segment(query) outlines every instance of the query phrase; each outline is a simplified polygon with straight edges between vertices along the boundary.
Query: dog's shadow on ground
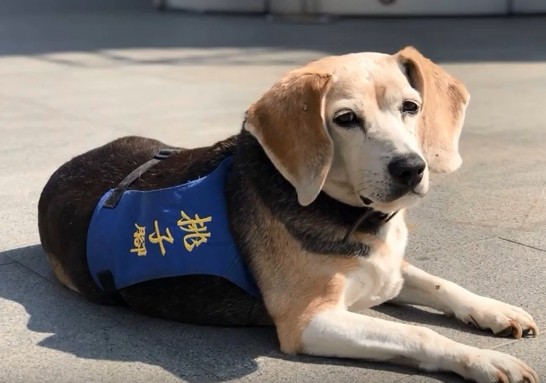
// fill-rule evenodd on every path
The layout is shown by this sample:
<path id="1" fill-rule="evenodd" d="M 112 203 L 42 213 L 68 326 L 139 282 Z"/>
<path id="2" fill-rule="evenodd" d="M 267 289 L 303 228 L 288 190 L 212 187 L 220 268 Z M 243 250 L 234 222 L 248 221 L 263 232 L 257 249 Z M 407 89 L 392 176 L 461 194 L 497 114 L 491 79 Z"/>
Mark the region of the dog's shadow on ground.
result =
<path id="1" fill-rule="evenodd" d="M 0 297 L 21 304 L 30 316 L 27 325 L 29 331 L 53 334 L 38 343 L 40 346 L 72 354 L 80 358 L 129 362 L 139 362 L 160 367 L 180 378 L 195 383 L 232 380 L 248 375 L 258 370 L 257 358 L 262 357 L 314 365 L 346 366 L 397 372 L 409 375 L 423 375 L 414 369 L 381 363 L 303 356 L 287 356 L 280 353 L 274 328 L 221 328 L 194 326 L 141 316 L 125 308 L 101 306 L 86 302 L 76 294 L 64 288 L 54 280 L 40 244 L 0 253 L 0 259 L 9 260 L 0 266 L 0 271 L 11 270 L 11 278 L 1 278 L 0 283 Z M 380 313 L 418 323 L 441 325 L 458 328 L 462 326 L 447 318 L 409 307 L 384 306 L 378 309 Z M 442 382 L 462 382 L 456 376 L 436 374 L 431 376 Z"/>

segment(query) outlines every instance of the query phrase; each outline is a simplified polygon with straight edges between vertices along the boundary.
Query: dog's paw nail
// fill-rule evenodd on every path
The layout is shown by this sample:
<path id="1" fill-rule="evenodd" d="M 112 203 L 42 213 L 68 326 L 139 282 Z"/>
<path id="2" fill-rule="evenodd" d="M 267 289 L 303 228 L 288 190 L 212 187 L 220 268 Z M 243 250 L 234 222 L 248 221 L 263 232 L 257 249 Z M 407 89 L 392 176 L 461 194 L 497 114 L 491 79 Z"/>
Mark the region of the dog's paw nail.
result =
<path id="1" fill-rule="evenodd" d="M 512 337 L 514 333 L 514 328 L 511 326 L 508 327 L 495 334 L 496 336 L 501 337 Z"/>
<path id="2" fill-rule="evenodd" d="M 518 322 L 514 321 L 510 321 L 510 326 L 496 333 L 495 335 L 501 337 L 513 337 L 517 339 L 521 338 L 523 336 L 531 330 L 527 329 L 523 330 L 521 326 Z"/>

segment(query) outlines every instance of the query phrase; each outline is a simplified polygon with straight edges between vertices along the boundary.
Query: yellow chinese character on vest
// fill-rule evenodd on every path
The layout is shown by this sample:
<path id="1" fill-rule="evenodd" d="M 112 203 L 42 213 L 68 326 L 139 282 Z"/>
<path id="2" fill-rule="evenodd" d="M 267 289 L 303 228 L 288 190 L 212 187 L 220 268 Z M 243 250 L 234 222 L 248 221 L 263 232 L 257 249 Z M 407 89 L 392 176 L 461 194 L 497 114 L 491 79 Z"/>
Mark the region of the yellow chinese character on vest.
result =
<path id="1" fill-rule="evenodd" d="M 201 218 L 196 214 L 193 219 L 188 216 L 184 211 L 181 211 L 181 216 L 182 218 L 178 220 L 177 224 L 180 228 L 182 230 L 189 233 L 184 236 L 184 245 L 186 249 L 190 252 L 196 247 L 197 247 L 203 243 L 206 243 L 208 239 L 211 235 L 211 233 L 207 231 L 207 227 L 205 225 L 206 222 L 212 222 L 212 216 Z"/>
<path id="2" fill-rule="evenodd" d="M 159 244 L 160 250 L 163 257 L 166 253 L 165 247 L 164 246 L 163 241 L 166 241 L 172 244 L 174 240 L 170 232 L 169 228 L 166 228 L 166 235 L 161 235 L 157 220 L 154 220 L 154 227 L 155 229 L 153 233 L 149 235 L 149 240 L 150 242 L 155 244 Z"/>
<path id="3" fill-rule="evenodd" d="M 135 231 L 133 235 L 133 246 L 134 246 L 130 251 L 130 252 L 135 253 L 139 256 L 146 256 L 147 252 L 145 244 L 145 240 L 146 228 L 145 226 L 139 226 L 139 225 L 135 223 L 136 230 Z"/>

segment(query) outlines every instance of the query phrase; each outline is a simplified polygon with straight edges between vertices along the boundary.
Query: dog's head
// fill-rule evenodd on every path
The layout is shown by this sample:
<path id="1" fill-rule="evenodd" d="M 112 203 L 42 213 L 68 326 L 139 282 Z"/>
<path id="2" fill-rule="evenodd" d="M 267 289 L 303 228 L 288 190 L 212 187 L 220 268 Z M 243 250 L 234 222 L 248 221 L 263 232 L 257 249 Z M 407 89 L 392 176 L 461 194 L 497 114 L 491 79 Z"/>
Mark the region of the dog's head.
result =
<path id="1" fill-rule="evenodd" d="M 428 191 L 428 171 L 449 172 L 456 170 L 462 161 L 458 151 L 458 143 L 469 95 L 463 84 L 409 46 L 395 55 L 372 53 L 361 53 L 330 57 L 313 62 L 300 69 L 290 72 L 248 109 L 245 129 L 256 137 L 279 172 L 295 187 L 300 204 L 305 206 L 313 202 L 321 190 L 337 200 L 356 206 L 369 205 L 379 210 L 389 212 L 410 206 Z"/>

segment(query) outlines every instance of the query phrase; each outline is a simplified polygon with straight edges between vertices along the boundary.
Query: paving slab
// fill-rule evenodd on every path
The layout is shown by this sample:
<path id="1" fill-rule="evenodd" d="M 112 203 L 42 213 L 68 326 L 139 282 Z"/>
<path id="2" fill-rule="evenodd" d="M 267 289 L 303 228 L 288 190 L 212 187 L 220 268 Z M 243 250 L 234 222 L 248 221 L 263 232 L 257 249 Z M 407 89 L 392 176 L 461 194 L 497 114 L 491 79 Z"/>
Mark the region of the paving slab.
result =
<path id="1" fill-rule="evenodd" d="M 20 347 L 34 345 L 42 340 L 52 333 L 59 334 L 66 338 L 72 338 L 78 333 L 117 325 L 118 321 L 83 301 L 77 296 L 46 281 L 42 277 L 17 262 L 0 266 L 0 304 L 2 315 L 0 315 L 0 331 L 2 338 L 0 345 L 0 355 L 10 354 Z"/>
<path id="2" fill-rule="evenodd" d="M 244 110 L 284 72 L 324 55 L 366 50 L 393 52 L 407 44 L 414 45 L 465 82 L 472 95 L 461 143 L 464 166 L 455 174 L 433 176 L 430 195 L 409 214 L 410 236 L 408 259 L 428 271 L 462 284 L 470 290 L 521 306 L 533 314 L 543 332 L 546 327 L 546 134 L 543 103 L 546 86 L 545 18 L 352 19 L 323 24 L 270 22 L 261 16 L 248 17 L 154 12 L 148 0 L 48 0 L 0 1 L 0 169 L 0 382 L 263 382 L 462 382 L 450 374 L 418 374 L 412 369 L 375 363 L 284 355 L 279 352 L 274 329 L 252 328 L 243 329 L 198 327 L 143 317 L 123 308 L 98 306 L 84 301 L 55 281 L 38 241 L 36 210 L 41 189 L 53 171 L 71 157 L 123 135 L 147 135 L 175 145 L 191 147 L 211 144 L 239 131 Z M 463 343 L 506 351 L 531 363 L 545 379 L 544 337 L 513 342 L 474 330 L 427 308 L 387 305 L 364 312 L 375 317 L 424 325 Z"/>
<path id="3" fill-rule="evenodd" d="M 1 382 L 25 383 L 30 381 L 54 383 L 93 382 L 99 383 L 110 382 L 214 382 L 219 381 L 216 377 L 193 363 L 180 357 L 176 350 L 155 347 L 129 337 L 122 329 L 111 328 L 93 332 L 76 334 L 67 339 L 59 339 L 55 334 L 34 345 L 23 347 L 2 356 L 3 364 Z"/>
<path id="4" fill-rule="evenodd" d="M 532 228 L 525 230 L 509 230 L 503 231 L 499 233 L 499 238 L 503 240 L 511 242 L 545 252 L 546 254 L 546 224 L 537 224 L 532 226 Z"/>

